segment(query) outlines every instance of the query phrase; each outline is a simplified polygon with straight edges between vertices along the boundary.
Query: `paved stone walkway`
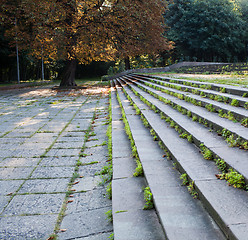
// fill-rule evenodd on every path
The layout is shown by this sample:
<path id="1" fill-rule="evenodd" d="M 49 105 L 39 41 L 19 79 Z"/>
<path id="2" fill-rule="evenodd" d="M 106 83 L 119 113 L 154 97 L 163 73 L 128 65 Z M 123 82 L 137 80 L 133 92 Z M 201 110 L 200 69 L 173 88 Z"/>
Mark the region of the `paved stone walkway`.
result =
<path id="1" fill-rule="evenodd" d="M 106 89 L 98 89 L 56 92 L 47 87 L 39 87 L 16 90 L 0 91 L 0 232 L 0 239 L 54 239 L 53 232 L 57 233 L 58 239 L 107 239 L 113 230 L 112 224 L 106 220 L 106 212 L 111 209 L 111 201 L 105 197 L 105 186 L 99 185 L 101 178 L 96 175 L 106 164 L 108 156 L 106 131 L 107 127 L 106 123 L 107 119 L 108 97 Z"/>

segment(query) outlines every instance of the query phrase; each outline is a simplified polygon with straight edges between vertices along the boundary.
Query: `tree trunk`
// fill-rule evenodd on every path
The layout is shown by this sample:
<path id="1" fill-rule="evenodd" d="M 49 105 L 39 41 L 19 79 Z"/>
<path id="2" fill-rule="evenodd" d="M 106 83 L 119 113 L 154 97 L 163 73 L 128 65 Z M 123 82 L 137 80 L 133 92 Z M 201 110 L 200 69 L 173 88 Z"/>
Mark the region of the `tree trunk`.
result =
<path id="1" fill-rule="evenodd" d="M 126 56 L 124 60 L 125 62 L 125 69 L 128 70 L 131 68 L 130 63 L 130 59 L 127 55 L 127 58 Z"/>
<path id="2" fill-rule="evenodd" d="M 60 86 L 69 86 L 67 87 L 73 86 L 77 86 L 75 82 L 75 78 L 76 66 L 77 64 L 76 59 L 72 59 L 67 61 L 65 70 L 61 81 Z"/>

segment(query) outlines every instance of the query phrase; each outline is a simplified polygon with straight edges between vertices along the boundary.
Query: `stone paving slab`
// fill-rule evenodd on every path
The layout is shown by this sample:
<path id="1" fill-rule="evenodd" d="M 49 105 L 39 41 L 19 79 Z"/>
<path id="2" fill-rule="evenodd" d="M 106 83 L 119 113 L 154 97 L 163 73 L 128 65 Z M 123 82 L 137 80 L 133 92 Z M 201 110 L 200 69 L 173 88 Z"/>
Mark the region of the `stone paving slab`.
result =
<path id="1" fill-rule="evenodd" d="M 55 149 L 51 149 L 46 155 L 46 157 L 52 156 L 57 157 L 63 157 L 78 156 L 80 152 L 80 149 L 59 149 L 53 148 Z"/>
<path id="2" fill-rule="evenodd" d="M 24 183 L 24 180 L 1 180 L 0 183 L 0 190 L 1 188 L 0 196 L 3 195 L 9 195 L 13 193 L 18 190 L 20 186 Z"/>
<path id="3" fill-rule="evenodd" d="M 4 209 L 6 205 L 7 207 L 8 202 L 10 201 L 11 197 L 7 196 L 4 196 L 0 195 L 0 214 Z M 1 223 L 1 219 L 0 221 Z"/>
<path id="4" fill-rule="evenodd" d="M 82 119 L 80 118 L 79 120 L 74 123 L 69 125 L 66 129 L 66 131 L 69 131 L 67 132 L 71 131 L 74 132 L 72 131 L 83 130 L 87 130 L 88 127 L 90 122 L 91 122 L 91 118 L 87 119 Z"/>
<path id="5" fill-rule="evenodd" d="M 61 228 L 62 229 L 67 229 L 66 231 L 58 234 L 60 240 L 61 239 L 70 239 L 82 237 L 87 237 L 91 235 L 96 235 L 100 233 L 109 232 L 111 233 L 112 229 L 112 224 L 107 221 L 106 220 L 106 214 L 104 214 L 112 208 L 110 207 L 105 207 L 103 208 L 97 209 L 89 211 L 85 211 L 78 213 L 72 213 L 65 216 L 62 223 Z"/>
<path id="6" fill-rule="evenodd" d="M 58 138 L 58 142 L 72 142 L 70 143 L 75 142 L 80 142 L 82 145 L 84 141 L 84 137 L 83 135 L 81 136 L 73 136 L 68 133 L 67 132 L 67 136 L 61 136 Z"/>
<path id="7" fill-rule="evenodd" d="M 59 123 L 61 124 L 57 123 L 58 124 L 54 123 L 54 124 L 49 123 L 49 125 L 45 125 L 45 126 L 41 128 L 41 131 L 53 131 L 51 132 L 57 133 L 61 132 L 64 127 L 65 127 L 66 123 L 63 124 Z"/>
<path id="8" fill-rule="evenodd" d="M 13 149 L 8 149 L 10 150 L 5 149 L 1 149 L 3 150 L 0 150 L 0 157 L 2 158 L 11 157 L 15 155 L 13 154 L 15 150 Z"/>
<path id="9" fill-rule="evenodd" d="M 33 170 L 33 168 L 31 167 L 21 167 L 17 168 L 9 167 L 7 168 L 0 168 L 0 179 L 24 179 L 28 178 L 31 173 Z"/>
<path id="10" fill-rule="evenodd" d="M 78 159 L 78 156 L 68 157 L 60 157 L 54 156 L 52 157 L 46 157 L 42 158 L 42 160 L 40 164 L 40 166 L 52 166 L 50 167 L 59 166 L 75 166 L 76 163 Z"/>
<path id="11" fill-rule="evenodd" d="M 74 171 L 74 167 L 66 167 L 68 166 L 62 167 L 49 167 L 43 166 L 45 167 L 38 167 L 32 174 L 30 178 L 70 178 L 72 175 Z"/>
<path id="12" fill-rule="evenodd" d="M 19 149 L 17 148 L 22 149 L 44 149 L 44 151 L 52 144 L 48 142 L 36 142 L 32 141 L 29 139 L 27 140 L 22 144 L 18 147 L 15 149 Z M 32 137 L 31 139 L 33 140 Z"/>
<path id="13" fill-rule="evenodd" d="M 19 216 L 13 217 L 8 217 L 0 218 L 0 223 L 1 227 L 0 230 L 0 239 L 9 240 L 14 240 L 19 239 L 17 240 L 38 239 L 46 239 L 50 236 L 53 231 L 53 230 L 55 223 L 56 225 L 57 215 L 39 215 L 37 216 L 27 216 L 17 217 Z"/>
<path id="14" fill-rule="evenodd" d="M 103 156 L 107 157 L 108 156 L 108 152 L 106 146 L 105 144 L 105 146 L 101 146 L 89 148 L 85 149 L 84 153 L 88 155 L 92 155 L 96 157 L 96 158 L 98 157 L 102 158 L 100 157 Z"/>
<path id="15" fill-rule="evenodd" d="M 25 132 L 13 131 L 9 133 L 6 135 L 6 136 L 10 138 L 24 138 L 22 137 L 27 138 L 29 137 L 33 134 L 30 132 Z"/>
<path id="16" fill-rule="evenodd" d="M 84 164 L 86 164 L 91 163 L 96 161 L 98 162 L 102 162 L 102 163 L 106 162 L 106 156 L 99 154 L 101 153 L 95 154 L 97 153 L 93 154 L 90 152 L 88 152 L 88 154 L 85 153 L 86 151 L 87 153 L 87 149 L 84 151 L 84 154 L 86 154 L 86 156 L 82 157 L 80 157 L 80 161 Z"/>
<path id="17" fill-rule="evenodd" d="M 48 143 L 46 142 L 52 143 L 54 141 L 58 134 L 54 133 L 37 133 L 29 140 L 32 142 L 39 142 L 37 143 L 41 142 L 41 143 L 43 142 Z"/>
<path id="18" fill-rule="evenodd" d="M 9 148 L 10 149 L 14 148 L 19 145 L 23 143 L 28 140 L 30 139 L 26 138 L 13 138 L 4 137 L 0 138 L 0 143 L 2 147 L 2 144 L 8 144 Z"/>
<path id="19" fill-rule="evenodd" d="M 75 142 L 77 141 L 70 142 L 66 141 L 68 142 L 60 141 L 59 140 L 53 145 L 53 149 L 59 148 L 63 148 L 65 149 L 70 148 L 81 149 L 82 145 L 83 145 L 82 141 Z"/>
<path id="20" fill-rule="evenodd" d="M 102 180 L 100 176 L 89 176 L 88 174 L 82 175 L 80 174 L 81 177 L 78 184 L 74 185 L 73 188 L 76 192 L 81 192 L 90 191 L 95 189 L 101 185 L 99 184 L 103 181 Z"/>
<path id="21" fill-rule="evenodd" d="M 21 215 L 34 214 L 44 214 L 59 213 L 60 211 L 61 206 L 65 196 L 65 194 L 35 194 L 33 195 L 17 195 L 12 199 L 10 203 L 3 212 L 2 215 L 5 216 Z"/>
<path id="22" fill-rule="evenodd" d="M 80 166 L 79 169 L 78 174 L 79 172 L 80 176 L 87 176 L 92 177 L 96 176 L 99 172 L 99 168 L 102 169 L 102 167 L 106 166 L 106 162 L 100 162 L 96 164 L 84 165 L 86 166 Z"/>
<path id="23" fill-rule="evenodd" d="M 66 192 L 68 187 L 69 179 L 36 179 L 32 180 L 27 180 L 22 186 L 18 192 L 18 194 L 29 193 L 47 193 Z"/>
<path id="24" fill-rule="evenodd" d="M 34 148 L 36 149 L 30 148 L 24 148 L 24 150 L 21 146 L 17 148 L 13 151 L 12 152 L 10 156 L 9 154 L 9 157 L 24 158 L 35 157 L 39 157 L 46 151 L 45 148 Z"/>
<path id="25" fill-rule="evenodd" d="M 104 208 L 107 207 L 111 207 L 111 202 L 106 196 L 105 198 L 106 192 L 106 191 L 104 187 L 99 187 L 99 185 L 97 189 L 94 188 L 96 187 L 88 188 L 86 192 L 78 193 L 73 194 L 73 198 L 70 198 L 74 201 L 67 205 L 67 214 L 78 213 L 86 211 L 90 211 L 96 209 Z M 76 188 L 76 190 L 80 189 L 81 188 Z"/>

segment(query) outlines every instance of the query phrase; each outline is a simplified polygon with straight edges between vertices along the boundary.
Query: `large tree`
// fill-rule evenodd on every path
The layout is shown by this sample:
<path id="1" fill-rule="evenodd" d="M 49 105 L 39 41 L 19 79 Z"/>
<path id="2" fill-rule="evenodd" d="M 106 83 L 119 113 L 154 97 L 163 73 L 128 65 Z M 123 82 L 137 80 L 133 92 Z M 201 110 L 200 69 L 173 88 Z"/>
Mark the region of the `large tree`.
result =
<path id="1" fill-rule="evenodd" d="M 170 29 L 167 33 L 167 37 L 176 43 L 176 48 L 180 54 L 193 58 L 194 57 L 201 61 L 202 60 L 209 61 L 218 60 L 227 61 L 234 60 L 234 57 L 244 60 L 243 54 L 245 47 L 245 25 L 239 14 L 235 9 L 233 3 L 229 0 L 177 0 L 171 1 L 169 0 L 168 9 L 165 14 L 165 19 L 166 23 Z"/>
<path id="2" fill-rule="evenodd" d="M 116 58 L 125 58 L 139 54 L 155 52 L 168 49 L 170 45 L 166 40 L 162 34 L 164 29 L 162 15 L 165 6 L 162 1 L 158 0 L 83 0 L 2 0 L 2 19 L 7 23 L 8 29 L 7 34 L 14 42 L 18 42 L 19 46 L 39 58 L 52 59 L 64 59 L 67 63 L 60 86 L 75 86 L 75 73 L 77 63 L 81 63 L 86 64 L 94 60 L 113 60 Z"/>

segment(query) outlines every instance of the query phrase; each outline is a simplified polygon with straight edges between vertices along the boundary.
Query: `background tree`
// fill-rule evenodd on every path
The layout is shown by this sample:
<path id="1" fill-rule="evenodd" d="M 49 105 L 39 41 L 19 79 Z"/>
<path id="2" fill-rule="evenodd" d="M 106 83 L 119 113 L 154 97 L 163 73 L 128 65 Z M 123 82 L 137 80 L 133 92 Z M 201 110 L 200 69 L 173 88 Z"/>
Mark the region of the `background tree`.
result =
<path id="1" fill-rule="evenodd" d="M 166 36 L 167 36 L 169 40 L 174 41 L 179 57 L 181 54 L 184 59 L 188 57 L 199 61 L 203 60 L 208 61 L 229 61 L 237 59 L 244 60 L 245 42 L 245 28 L 244 22 L 238 13 L 234 9 L 234 5 L 228 0 L 175 0 L 168 4 L 168 10 L 164 15 L 166 23 L 170 28 L 167 32 Z"/>
<path id="2" fill-rule="evenodd" d="M 246 60 L 248 63 L 248 1 L 246 0 L 237 0 L 237 5 L 239 13 L 240 12 L 242 20 L 244 21 L 244 27 L 245 25 L 244 29 L 245 41 L 246 48 L 244 54 L 246 56 Z"/>
<path id="3" fill-rule="evenodd" d="M 98 61 L 102 60 L 106 61 L 118 58 L 125 58 L 139 54 L 150 53 L 155 51 L 168 49 L 169 45 L 166 40 L 162 35 L 163 29 L 163 21 L 162 14 L 165 8 L 161 0 L 149 0 L 145 1 L 135 0 L 74 0 L 21 0 L 15 1 L 3 0 L 2 9 L 2 19 L 8 22 L 9 30 L 6 32 L 13 42 L 17 41 L 21 49 L 24 49 L 37 58 L 43 57 L 47 60 L 57 60 L 61 59 L 66 60 L 66 66 L 60 86 L 72 86 L 76 85 L 75 80 L 76 64 L 79 63 L 86 64 L 94 60 Z M 17 19 L 17 26 L 13 25 Z"/>

